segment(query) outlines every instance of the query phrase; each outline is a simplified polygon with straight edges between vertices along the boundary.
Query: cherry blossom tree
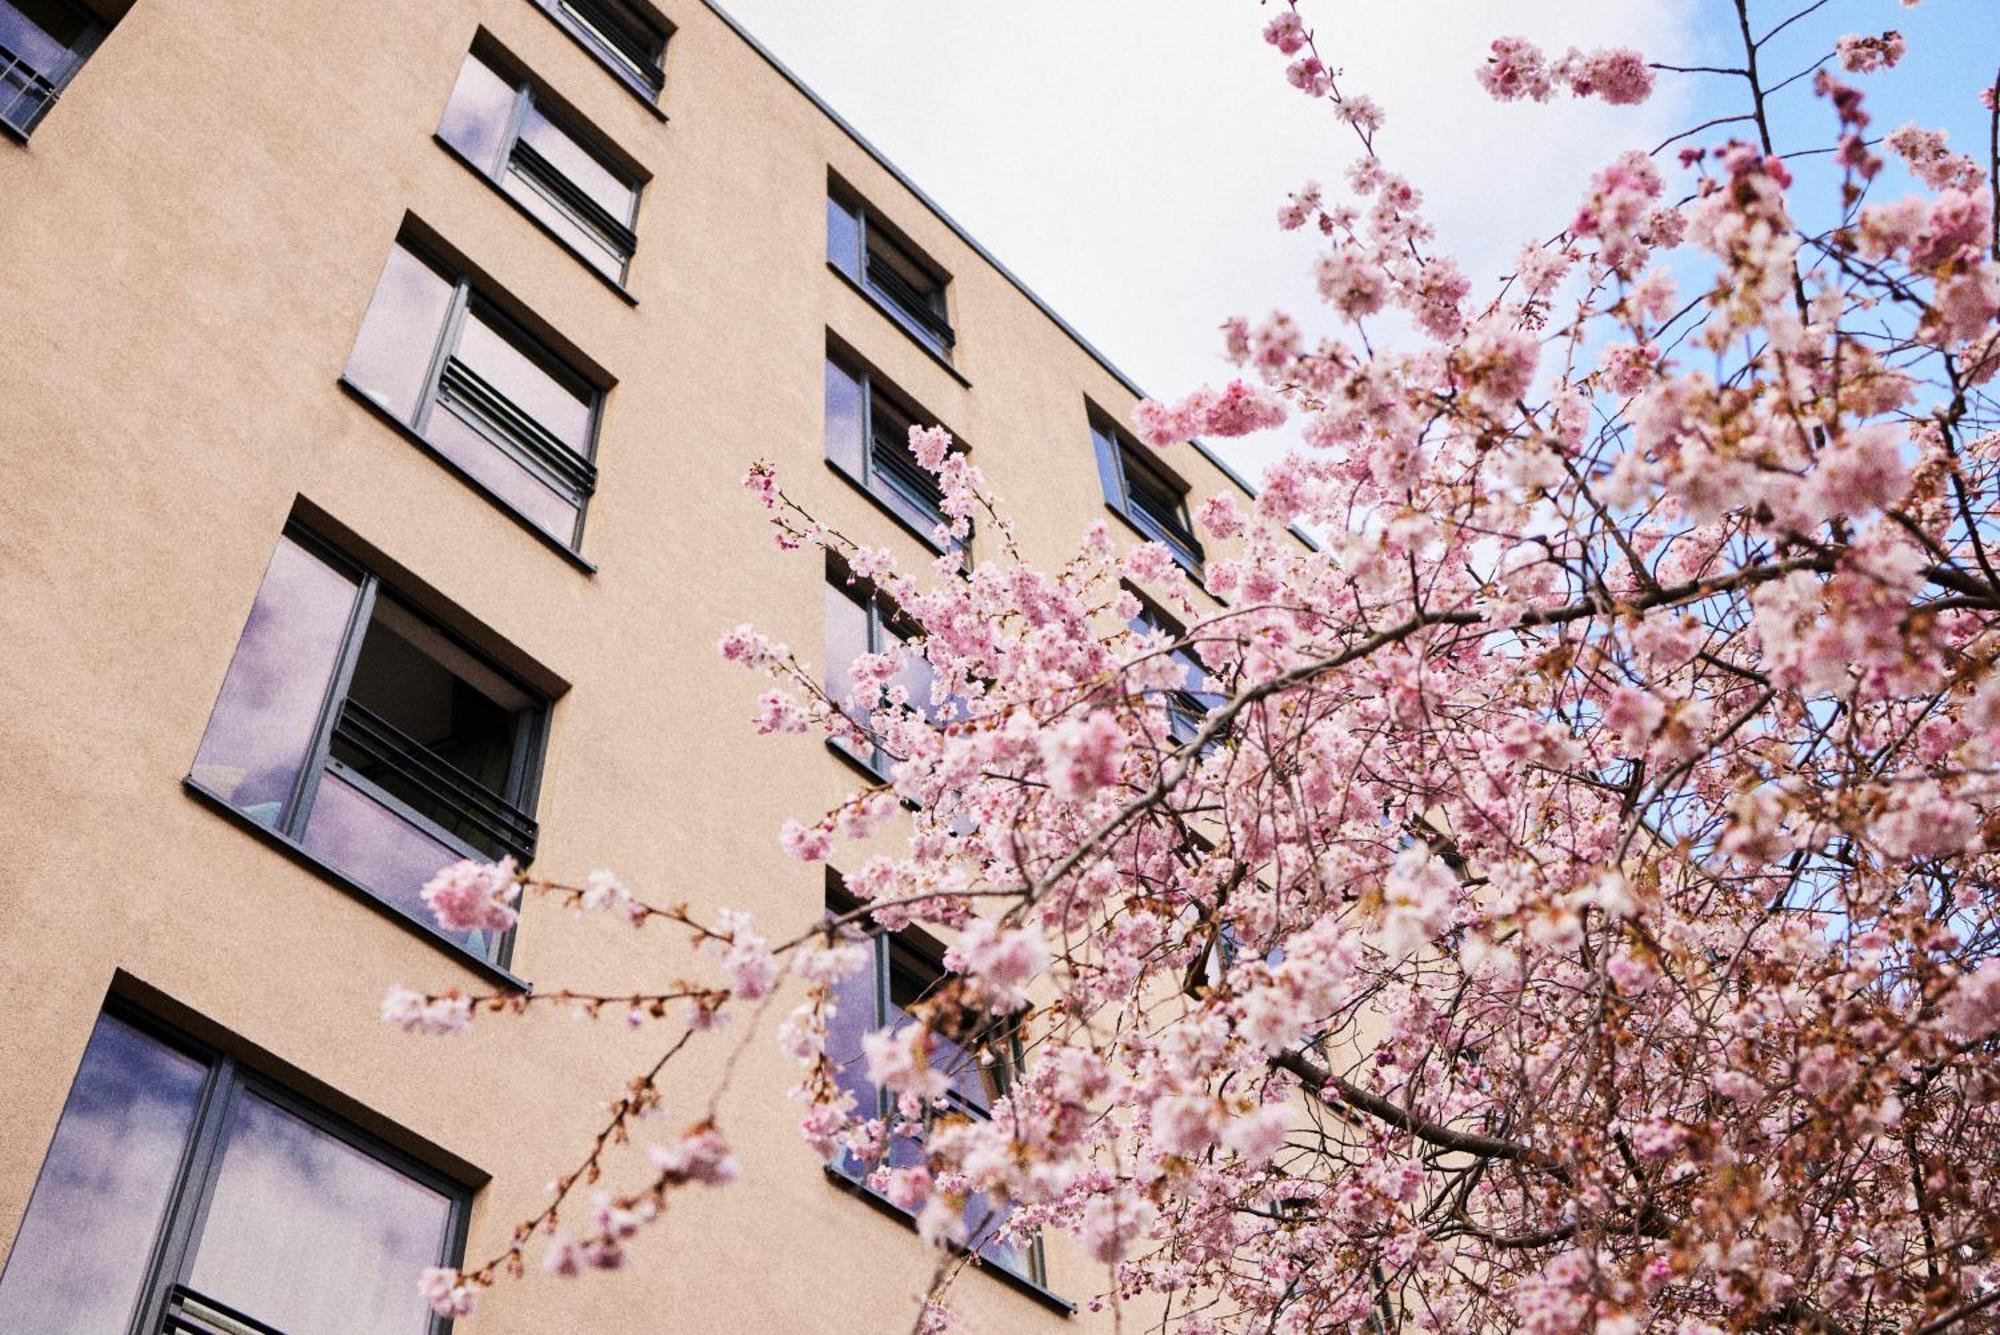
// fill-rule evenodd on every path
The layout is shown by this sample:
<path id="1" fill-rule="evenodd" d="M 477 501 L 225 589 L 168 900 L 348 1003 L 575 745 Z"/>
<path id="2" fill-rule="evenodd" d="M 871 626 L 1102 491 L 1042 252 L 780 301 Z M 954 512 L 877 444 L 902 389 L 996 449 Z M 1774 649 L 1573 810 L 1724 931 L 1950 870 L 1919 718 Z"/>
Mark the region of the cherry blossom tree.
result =
<path id="1" fill-rule="evenodd" d="M 1286 428 L 1299 440 L 1247 508 L 1223 493 L 1196 511 L 1216 550 L 1196 585 L 1165 546 L 1119 542 L 1100 522 L 1053 568 L 1017 552 L 1004 503 L 940 431 L 914 431 L 910 448 L 941 485 L 947 544 L 980 527 L 977 558 L 911 571 L 816 520 L 761 463 L 745 479 L 784 548 L 833 557 L 916 632 L 903 648 L 848 664 L 840 699 L 817 664 L 745 626 L 721 637 L 722 655 L 770 678 L 755 730 L 823 736 L 889 758 L 884 779 L 774 832 L 797 859 L 838 862 L 855 907 L 780 925 L 645 899 L 602 872 L 572 884 L 469 863 L 440 875 L 426 897 L 446 928 L 505 928 L 523 891 L 630 920 L 692 981 L 634 995 L 391 993 L 385 1019 L 440 1034 L 542 1003 L 659 1027 L 661 1056 L 623 1091 L 590 1152 L 490 1261 L 423 1279 L 440 1311 L 467 1313 L 480 1292 L 535 1263 L 559 1275 L 610 1266 L 683 1187 L 725 1185 L 737 1168 L 723 1125 L 652 1123 L 670 1061 L 735 1015 L 735 1043 L 775 999 L 808 1155 L 852 1156 L 940 1249 L 919 1330 L 944 1330 L 968 1229 L 1071 1234 L 1104 1271 L 1099 1303 L 1161 1331 L 1947 1332 L 2000 1321 L 2000 524 L 1995 88 L 1961 90 L 1985 152 L 1977 162 L 1929 128 L 1878 133 L 1866 79 L 1906 57 L 1898 33 L 1840 37 L 1801 69 L 1766 70 L 1773 33 L 1819 20 L 1732 0 L 1742 39 L 1730 64 L 1680 70 L 1623 50 L 1550 54 L 1504 36 L 1475 76 L 1496 99 L 1643 101 L 1663 77 L 1710 80 L 1740 112 L 1602 166 L 1568 226 L 1486 292 L 1436 247 L 1417 190 L 1376 153 L 1382 110 L 1343 83 L 1295 3 L 1267 24 L 1286 78 L 1359 144 L 1342 194 L 1302 188 L 1277 218 L 1311 248 L 1323 309 L 1225 327 L 1241 379 L 1136 413 L 1149 445 Z M 947 985 L 864 1045 L 867 1079 L 895 1094 L 893 1122 L 857 1106 L 826 1046 L 842 980 L 869 962 L 862 935 L 916 924 L 951 942 Z M 988 1121 L 950 1113 L 948 1060 L 979 1060 L 1003 1032 L 1026 1054 Z M 590 1193 L 615 1179 L 628 1138 L 648 1143 L 638 1191 Z M 900 1133 L 921 1139 L 925 1162 L 887 1167 L 883 1148 Z M 1818 139 L 1773 141 L 1780 98 Z M 1146 623 L 1134 586 L 1167 605 L 1183 629 Z"/>

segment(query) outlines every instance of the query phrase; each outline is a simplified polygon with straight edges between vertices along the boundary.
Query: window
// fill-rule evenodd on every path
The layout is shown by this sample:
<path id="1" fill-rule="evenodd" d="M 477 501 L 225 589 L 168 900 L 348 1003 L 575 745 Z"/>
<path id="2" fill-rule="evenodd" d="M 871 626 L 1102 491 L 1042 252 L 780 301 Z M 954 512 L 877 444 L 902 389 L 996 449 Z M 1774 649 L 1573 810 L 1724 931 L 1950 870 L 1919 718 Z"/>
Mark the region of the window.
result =
<path id="1" fill-rule="evenodd" d="M 421 1268 L 459 1261 L 467 1193 L 242 1069 L 234 1060 L 180 1039 L 114 1003 L 95 1024 L 0 1282 L 0 1329 L 49 1335 L 91 1335 L 130 1330 L 182 1335 L 339 1335 L 351 1331 L 437 1335 L 449 1326 L 431 1315 L 414 1282 Z"/>
<path id="2" fill-rule="evenodd" d="M 946 294 L 949 278 L 884 228 L 865 206 L 830 192 L 827 207 L 828 262 L 862 288 L 908 331 L 939 355 L 948 358 L 956 340 L 949 321 Z"/>
<path id="3" fill-rule="evenodd" d="M 1187 488 L 1101 415 L 1093 412 L 1089 422 L 1106 503 L 1148 538 L 1165 544 L 1182 566 L 1198 576 L 1204 555 L 1191 527 L 1186 502 Z"/>
<path id="4" fill-rule="evenodd" d="M 462 476 L 538 531 L 572 552 L 579 543 L 585 505 L 597 482 L 593 458 L 602 392 L 477 291 L 407 240 L 393 247 L 348 362 L 344 379 L 353 389 L 412 432 Z"/>
<path id="5" fill-rule="evenodd" d="M 1161 693 L 1171 738 L 1176 743 L 1188 743 L 1199 732 L 1209 712 L 1226 701 L 1227 697 L 1213 690 L 1206 670 L 1189 648 L 1174 648 L 1170 656 L 1174 664 L 1182 670 L 1182 686 Z M 1139 597 L 1141 612 L 1127 623 L 1135 634 L 1171 643 L 1185 636 L 1185 630 L 1168 615 L 1143 597 Z"/>
<path id="6" fill-rule="evenodd" d="M 361 570 L 294 528 L 279 541 L 226 676 L 189 776 L 189 783 L 339 873 L 385 904 L 436 931 L 419 891 L 439 869 L 463 858 L 531 860 L 537 835 L 534 810 L 547 701 L 459 643 Z M 446 938 L 488 962 L 502 962 L 507 940 L 476 931 Z"/>
<path id="7" fill-rule="evenodd" d="M 935 548 L 934 528 L 947 521 L 942 511 L 942 492 L 937 476 L 920 466 L 909 447 L 908 438 L 913 425 L 934 425 L 898 401 L 875 376 L 829 354 L 825 370 L 826 459 Z"/>
<path id="8" fill-rule="evenodd" d="M 665 83 L 661 64 L 668 33 L 658 22 L 623 0 L 533 0 L 584 47 L 649 104 L 656 101 Z"/>
<path id="9" fill-rule="evenodd" d="M 538 96 L 527 78 L 504 71 L 504 65 L 474 49 L 463 65 L 436 134 L 562 242 L 614 283 L 622 284 L 637 242 L 633 231 L 640 187 L 633 174 L 571 127 Z"/>
<path id="10" fill-rule="evenodd" d="M 891 693 L 899 686 L 907 693 L 909 706 L 934 724 L 944 720 L 945 707 L 932 704 L 933 672 L 928 661 L 918 654 L 908 654 L 899 673 L 878 691 L 866 693 L 853 682 L 852 663 L 864 654 L 892 654 L 913 637 L 913 632 L 867 582 L 850 580 L 843 568 L 829 566 L 825 597 L 827 657 L 827 693 L 858 726 L 869 727 L 871 713 L 888 706 Z M 832 744 L 877 775 L 885 777 L 897 757 L 868 740 Z"/>
<path id="11" fill-rule="evenodd" d="M 0 0 L 0 127 L 25 140 L 102 39 L 110 25 L 93 10 L 71 0 Z"/>
<path id="12" fill-rule="evenodd" d="M 867 1082 L 862 1036 L 885 1027 L 900 1029 L 915 1022 L 910 1009 L 935 994 L 948 976 L 940 963 L 944 952 L 937 943 L 912 930 L 892 934 L 877 930 L 871 937 L 874 967 L 849 976 L 836 987 L 826 1049 L 842 1088 L 856 1096 L 858 1117 L 892 1117 L 895 1100 L 886 1090 Z M 1020 1068 L 1019 1041 L 1013 1024 L 1001 1021 L 973 1034 L 937 1035 L 930 1063 L 950 1078 L 944 1110 L 925 1114 L 989 1120 L 994 1101 L 1007 1092 L 1010 1071 Z M 967 1201 L 964 1214 L 969 1247 L 986 1260 L 1041 1288 L 1045 1283 L 1040 1243 L 1005 1243 L 993 1237 L 1012 1209 L 980 1193 Z M 879 1165 L 865 1163 L 848 1150 L 831 1166 L 843 1176 L 860 1183 L 874 1167 L 898 1168 L 925 1162 L 920 1136 L 893 1136 Z M 829 885 L 829 912 L 845 912 L 856 906 L 837 885 Z"/>

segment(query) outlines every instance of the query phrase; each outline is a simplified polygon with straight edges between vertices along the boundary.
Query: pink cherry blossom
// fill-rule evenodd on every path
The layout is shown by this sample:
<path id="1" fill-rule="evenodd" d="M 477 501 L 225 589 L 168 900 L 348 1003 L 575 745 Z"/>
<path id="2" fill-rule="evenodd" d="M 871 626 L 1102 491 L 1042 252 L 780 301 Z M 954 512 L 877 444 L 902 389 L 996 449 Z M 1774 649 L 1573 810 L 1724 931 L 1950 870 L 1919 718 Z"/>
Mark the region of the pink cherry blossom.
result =
<path id="1" fill-rule="evenodd" d="M 502 932 L 512 927 L 519 916 L 512 906 L 520 892 L 515 863 L 511 856 L 490 864 L 465 859 L 440 870 L 423 888 L 420 896 L 436 917 L 440 927 L 449 932 Z"/>

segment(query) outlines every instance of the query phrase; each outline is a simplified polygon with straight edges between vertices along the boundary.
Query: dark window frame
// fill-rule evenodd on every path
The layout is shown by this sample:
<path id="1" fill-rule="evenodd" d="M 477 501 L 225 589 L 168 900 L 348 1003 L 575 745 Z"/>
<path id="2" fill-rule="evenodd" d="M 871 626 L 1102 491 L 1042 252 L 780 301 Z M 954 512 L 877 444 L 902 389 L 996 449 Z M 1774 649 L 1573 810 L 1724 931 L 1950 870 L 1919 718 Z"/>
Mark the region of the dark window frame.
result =
<path id="1" fill-rule="evenodd" d="M 480 61 L 499 79 L 514 86 L 514 102 L 492 162 L 477 162 L 439 133 L 432 136 L 439 145 L 496 188 L 516 209 L 629 302 L 636 301 L 625 287 L 638 242 L 635 224 L 650 176 L 583 119 L 519 61 L 481 31 L 469 49 L 467 59 Z M 618 219 L 574 183 L 520 134 L 531 107 L 633 193 L 628 217 Z M 572 241 L 558 232 L 504 187 L 509 170 L 517 172 L 527 184 L 583 231 L 596 233 L 618 257 L 617 273 L 608 272 Z"/>
<path id="2" fill-rule="evenodd" d="M 862 467 L 860 475 L 836 457 L 828 429 L 830 422 L 823 422 L 823 445 L 827 464 L 933 551 L 941 554 L 955 550 L 968 555 L 972 534 L 941 547 L 931 529 L 951 521 L 942 511 L 942 490 L 936 478 L 921 469 L 907 449 L 907 429 L 911 426 L 939 427 L 938 421 L 856 355 L 830 342 L 826 354 L 827 367 L 845 375 L 858 386 L 862 417 Z M 889 430 L 902 429 L 904 438 L 885 441 L 878 433 L 878 402 L 891 419 Z M 953 432 L 952 454 L 969 452 Z M 887 449 L 891 465 L 884 469 L 878 462 L 878 453 Z"/>
<path id="3" fill-rule="evenodd" d="M 74 0 L 52 0 L 81 19 L 84 25 L 74 43 L 67 46 L 68 57 L 53 74 L 28 65 L 26 58 L 0 45 L 0 132 L 24 145 L 79 71 L 95 53 L 117 21 L 108 20 L 93 7 Z"/>
<path id="4" fill-rule="evenodd" d="M 383 578 L 295 520 L 285 526 L 282 536 L 356 581 L 357 592 L 299 772 L 276 822 L 259 828 L 316 864 L 331 866 L 307 850 L 304 835 L 325 776 L 331 774 L 425 836 L 468 859 L 490 862 L 492 855 L 418 811 L 333 754 L 334 743 L 350 708 L 366 709 L 349 701 L 353 677 L 378 599 L 385 591 Z M 537 809 L 553 701 L 482 651 L 391 586 L 385 592 L 420 622 L 535 702 L 518 720 L 505 793 L 492 794 L 511 810 L 497 814 L 502 827 L 495 835 L 523 867 L 532 861 L 540 829 L 533 813 Z M 397 920 L 412 923 L 457 953 L 503 973 L 509 968 L 519 924 L 500 935 L 489 957 L 477 954 L 422 919 L 413 918 L 356 877 L 332 866 L 345 884 L 359 888 Z M 457 768 L 414 739 L 402 738 L 410 751 L 425 751 L 430 769 L 444 768 L 446 777 L 421 776 L 434 782 L 449 783 Z M 238 811 L 227 797 L 206 786 L 191 772 L 183 782 L 232 813 Z M 447 792 L 444 800 L 464 800 Z"/>
<path id="5" fill-rule="evenodd" d="M 951 320 L 950 297 L 951 275 L 853 192 L 837 184 L 829 184 L 828 262 L 940 361 L 950 367 L 958 337 Z M 851 254 L 836 247 L 831 215 L 837 210 L 847 217 L 857 237 Z M 896 271 L 899 262 L 929 279 L 932 285 L 927 292 Z"/>
<path id="6" fill-rule="evenodd" d="M 1170 735 L 1176 744 L 1185 744 L 1193 740 L 1213 708 L 1228 697 L 1217 691 L 1198 691 L 1185 686 L 1160 692 L 1146 692 L 1162 696 L 1167 715 Z M 1180 622 L 1133 584 L 1124 581 L 1121 587 L 1139 601 L 1141 612 L 1135 620 L 1154 633 L 1163 634 L 1175 641 L 1185 638 L 1187 632 Z M 1208 685 L 1209 670 L 1195 655 L 1190 647 L 1170 651 L 1170 657 L 1191 672 L 1199 674 Z M 1128 628 L 1137 631 L 1139 627 L 1128 622 Z"/>
<path id="7" fill-rule="evenodd" d="M 866 619 L 865 652 L 875 654 L 886 653 L 890 637 L 895 637 L 896 647 L 907 648 L 910 641 L 921 636 L 921 631 L 870 581 L 852 576 L 842 564 L 830 558 L 826 564 L 825 584 L 861 611 Z M 836 755 L 857 766 L 871 778 L 887 781 L 894 759 L 880 746 L 869 742 L 866 755 L 835 738 L 829 737 L 826 744 Z M 912 700 L 912 707 L 928 718 L 929 702 Z"/>
<path id="8" fill-rule="evenodd" d="M 1189 574 L 1200 579 L 1205 555 L 1193 529 L 1186 502 L 1191 488 L 1170 470 L 1142 452 L 1142 448 L 1104 413 L 1093 406 L 1089 411 L 1089 426 L 1105 502 L 1110 509 L 1147 540 L 1161 542 Z M 1142 498 L 1146 488 L 1174 499 L 1169 513 L 1158 513 L 1161 508 Z M 1139 484 L 1136 490 L 1143 500 L 1135 500 L 1135 478 Z"/>
<path id="9" fill-rule="evenodd" d="M 530 0 L 536 6 L 656 114 L 665 83 L 664 58 L 674 28 L 622 0 Z"/>
<path id="10" fill-rule="evenodd" d="M 891 1023 L 899 1009 L 892 999 L 898 952 L 905 972 L 918 971 L 929 977 L 918 998 L 922 999 L 953 976 L 943 965 L 944 945 L 913 926 L 893 933 L 871 923 L 862 928 L 871 952 L 875 1007 L 869 1028 L 875 1031 Z M 1025 1054 L 1016 1017 L 994 1021 L 981 1033 L 968 1036 L 960 1045 L 971 1052 L 994 1051 L 995 1084 L 1001 1097 L 1007 1095 L 1015 1073 L 1024 1068 Z M 1052 1302 L 1067 1304 L 1048 1290 L 1045 1248 L 1039 1232 L 1023 1249 L 1026 1274 L 978 1250 L 981 1268 L 989 1268 Z M 829 869 L 825 891 L 828 914 L 846 914 L 863 905 L 843 888 L 838 874 Z M 954 1088 L 947 1091 L 946 1100 L 952 1112 L 972 1120 L 991 1120 L 991 1110 L 975 1105 Z M 845 1152 L 828 1164 L 829 1173 L 880 1200 L 865 1184 L 865 1171 L 858 1174 L 847 1165 Z M 896 1102 L 885 1087 L 873 1086 L 878 1102 L 872 1117 L 889 1118 Z M 890 1211 L 909 1220 L 915 1215 L 883 1200 Z M 870 1116 L 865 1109 L 856 1109 L 864 1117 Z M 960 1252 L 975 1250 L 961 1245 Z"/>
<path id="11" fill-rule="evenodd" d="M 280 1335 L 273 1327 L 194 1291 L 188 1283 L 221 1169 L 232 1115 L 245 1093 L 252 1094 L 448 1200 L 448 1216 L 437 1265 L 462 1264 L 476 1188 L 446 1175 L 241 1061 L 234 1053 L 186 1033 L 135 1004 L 113 994 L 99 1011 L 152 1040 L 208 1067 L 158 1229 L 144 1267 L 132 1330 L 142 1332 L 168 1331 L 204 1335 L 208 1327 L 197 1324 L 166 1326 L 169 1315 L 184 1312 L 189 1299 L 254 1331 Z M 428 1313 L 425 1335 L 452 1335 L 452 1320 Z M 49 1168 L 53 1133 L 38 1170 L 36 1186 Z M 80 1055 L 72 1086 L 82 1069 Z"/>
<path id="12" fill-rule="evenodd" d="M 590 503 L 598 482 L 596 459 L 608 390 L 506 309 L 508 303 L 470 267 L 406 226 L 393 243 L 452 287 L 451 299 L 432 345 L 416 407 L 407 422 L 377 400 L 369 389 L 342 375 L 340 382 L 363 402 L 406 431 L 438 462 L 529 530 L 581 562 L 580 550 Z M 555 382 L 588 398 L 588 453 L 580 456 L 461 361 L 457 355 L 471 311 Z M 546 530 L 488 484 L 476 478 L 427 439 L 427 428 L 440 406 L 552 493 L 573 505 L 576 515 L 569 542 Z M 463 412 L 444 402 L 448 393 L 463 402 Z M 356 346 L 363 328 L 357 327 Z"/>

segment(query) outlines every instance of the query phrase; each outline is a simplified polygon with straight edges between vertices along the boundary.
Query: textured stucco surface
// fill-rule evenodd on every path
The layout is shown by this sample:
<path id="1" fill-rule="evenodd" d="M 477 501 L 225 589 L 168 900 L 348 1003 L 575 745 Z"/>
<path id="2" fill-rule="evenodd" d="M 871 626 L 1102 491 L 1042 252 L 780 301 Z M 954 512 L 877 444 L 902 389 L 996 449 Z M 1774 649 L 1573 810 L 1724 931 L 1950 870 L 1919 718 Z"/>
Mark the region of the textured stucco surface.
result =
<path id="1" fill-rule="evenodd" d="M 0 492 L 0 936 L 7 1017 L 0 1039 L 0 1248 L 12 1237 L 94 1016 L 118 972 L 152 987 L 364 1122 L 491 1174 L 476 1200 L 469 1255 L 484 1256 L 582 1151 L 608 1097 L 661 1040 L 545 1014 L 446 1044 L 400 1037 L 373 1018 L 387 984 L 485 986 L 450 957 L 186 796 L 180 786 L 279 530 L 302 496 L 569 688 L 555 708 L 542 788 L 540 869 L 565 875 L 608 865 L 649 895 L 801 923 L 817 911 L 821 872 L 782 857 L 773 832 L 785 815 L 824 809 L 852 774 L 810 739 L 755 740 L 744 720 L 762 683 L 715 658 L 717 632 L 750 619 L 819 661 L 822 595 L 818 561 L 779 553 L 737 481 L 759 455 L 841 529 L 919 561 L 918 545 L 821 463 L 822 361 L 829 330 L 967 440 L 1033 553 L 1061 554 L 1103 509 L 1085 424 L 1086 396 L 1122 417 L 1132 395 L 700 3 L 673 0 L 662 124 L 528 1 L 139 0 L 24 148 L 0 140 L 0 432 L 9 478 Z M 628 1272 L 572 1284 L 534 1277 L 491 1296 L 472 1330 L 880 1332 L 905 1329 L 931 1263 L 910 1231 L 830 1186 L 794 1133 L 786 1066 L 762 1035 L 750 1042 L 720 1109 L 747 1165 L 735 1190 L 684 1194 Z M 420 218 L 613 376 L 584 546 L 594 577 L 565 562 L 335 387 L 378 273 L 406 212 Z M 650 172 L 627 306 L 430 138 L 461 61 L 481 25 Z M 951 271 L 964 387 L 824 266 L 822 205 L 831 169 Z M 661 982 L 651 938 L 533 905 L 519 934 L 514 970 L 548 987 Z M 991 1278 L 968 1273 L 955 1288 L 967 1331 L 1054 1329 L 1062 1320 Z M 709 1042 L 668 1080 L 671 1126 L 700 1117 L 726 1042 Z M 1102 1289 L 1103 1271 L 1052 1245 L 1051 1287 L 1079 1300 Z M 1168 456 L 1201 496 L 1229 485 L 1186 446 Z"/>

